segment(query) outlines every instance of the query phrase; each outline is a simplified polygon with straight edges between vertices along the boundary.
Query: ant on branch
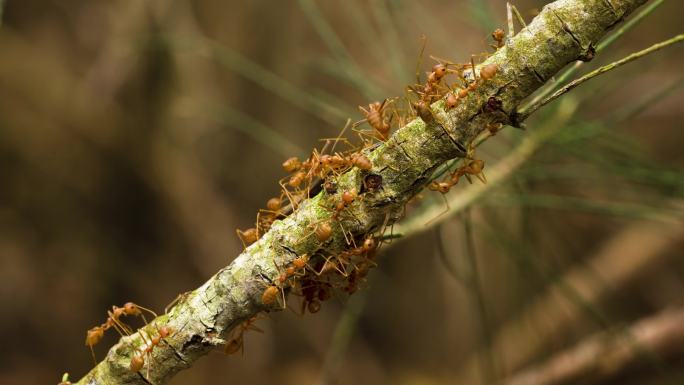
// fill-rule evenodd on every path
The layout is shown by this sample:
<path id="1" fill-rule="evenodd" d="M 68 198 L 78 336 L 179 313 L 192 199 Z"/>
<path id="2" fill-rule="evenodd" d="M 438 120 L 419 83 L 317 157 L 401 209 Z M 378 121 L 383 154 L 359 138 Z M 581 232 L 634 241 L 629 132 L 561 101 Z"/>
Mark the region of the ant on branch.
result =
<path id="1" fill-rule="evenodd" d="M 496 43 L 496 45 L 492 45 L 492 48 L 498 49 L 504 47 L 505 45 L 504 41 L 505 37 L 505 33 L 503 29 L 499 28 L 498 28 L 494 31 L 493 31 L 491 35 L 493 39 Z"/>
<path id="2" fill-rule="evenodd" d="M 427 187 L 433 191 L 438 191 L 443 194 L 448 193 L 453 186 L 457 184 L 462 176 L 464 176 L 470 181 L 470 175 L 474 176 L 484 183 L 486 183 L 486 179 L 483 172 L 484 164 L 484 160 L 472 159 L 466 159 L 466 163 L 450 174 L 450 176 L 441 182 L 434 181 Z"/>
<path id="3" fill-rule="evenodd" d="M 384 99 L 382 103 L 378 102 L 375 102 L 368 105 L 368 110 L 361 106 L 357 108 L 365 115 L 365 119 L 355 123 L 354 127 L 366 121 L 368 122 L 371 127 L 375 130 L 378 138 L 382 141 L 387 141 L 391 127 L 390 124 L 392 117 L 388 120 L 385 119 L 385 110 L 392 101 L 388 99 Z"/>
<path id="4" fill-rule="evenodd" d="M 144 316 L 143 311 L 148 313 L 155 317 L 157 317 L 156 313 L 151 310 L 128 301 L 123 307 L 112 306 L 112 310 L 107 312 L 108 316 L 107 321 L 99 326 L 93 327 L 87 331 L 85 343 L 90 349 L 94 362 L 97 363 L 93 347 L 100 342 L 103 337 L 106 330 L 113 328 L 122 336 L 124 336 L 132 334 L 132 328 L 119 319 L 123 316 L 140 316 L 147 325 L 147 321 Z"/>
<path id="5" fill-rule="evenodd" d="M 305 254 L 296 258 L 291 262 L 291 266 L 286 267 L 285 270 L 280 273 L 277 279 L 273 281 L 264 276 L 271 283 L 266 288 L 262 294 L 261 300 L 264 305 L 272 305 L 277 301 L 279 294 L 282 294 L 283 308 L 286 308 L 285 287 L 289 286 L 293 286 L 293 279 L 305 275 L 304 271 L 307 265 L 309 258 L 309 254 Z"/>
<path id="6" fill-rule="evenodd" d="M 166 326 L 163 326 L 157 329 L 157 336 L 150 338 L 148 334 L 149 341 L 143 336 L 143 332 L 140 333 L 141 337 L 145 343 L 145 348 L 131 358 L 129 369 L 135 373 L 139 372 L 145 365 L 145 357 L 150 357 L 155 347 L 156 347 L 165 339 L 171 335 L 172 329 Z M 147 376 L 148 378 L 149 376 L 150 365 L 148 363 Z"/>
<path id="7" fill-rule="evenodd" d="M 242 242 L 244 248 L 256 242 L 259 238 L 259 233 L 257 228 L 249 228 L 245 230 L 236 229 L 236 233 Z"/>

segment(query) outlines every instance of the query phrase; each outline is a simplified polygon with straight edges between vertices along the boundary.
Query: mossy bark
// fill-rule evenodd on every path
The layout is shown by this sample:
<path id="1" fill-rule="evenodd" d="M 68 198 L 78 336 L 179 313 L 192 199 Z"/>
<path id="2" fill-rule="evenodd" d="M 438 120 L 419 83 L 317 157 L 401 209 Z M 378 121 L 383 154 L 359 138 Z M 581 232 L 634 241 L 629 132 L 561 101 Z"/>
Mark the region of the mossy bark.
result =
<path id="1" fill-rule="evenodd" d="M 331 197 L 324 192 L 302 203 L 297 211 L 285 219 L 275 222 L 270 231 L 199 288 L 182 296 L 176 306 L 133 335 L 122 338 L 99 364 L 77 383 L 98 385 L 164 383 L 180 370 L 190 367 L 194 361 L 225 342 L 223 338 L 236 326 L 260 312 L 277 310 L 279 305 L 265 306 L 260 299 L 269 282 L 264 277 L 276 279 L 279 266 L 285 266 L 298 256 L 323 250 L 334 255 L 344 249 L 346 244 L 342 229 L 357 236 L 375 232 L 401 218 L 405 204 L 426 186 L 433 171 L 446 161 L 463 155 L 463 150 L 472 140 L 492 123 L 517 124 L 516 107 L 568 63 L 578 60 L 589 60 L 593 55 L 593 47 L 604 34 L 647 0 L 559 0 L 546 6 L 536 19 L 482 64 L 495 63 L 500 67 L 495 77 L 481 84 L 454 108 L 445 112 L 442 100 L 432 105 L 434 120 L 428 125 L 418 118 L 400 129 L 386 143 L 366 151 L 374 166 L 370 171 L 351 170 L 338 178 L 339 191 L 354 189 L 360 191 L 365 176 L 371 173 L 382 176 L 382 188 L 362 193 L 338 220 L 332 220 L 335 235 L 322 244 L 313 234 L 313 226 L 331 219 L 332 212 L 324 206 L 340 195 Z M 141 372 L 133 373 L 129 369 L 131 359 L 164 324 L 174 332 L 155 349 Z"/>

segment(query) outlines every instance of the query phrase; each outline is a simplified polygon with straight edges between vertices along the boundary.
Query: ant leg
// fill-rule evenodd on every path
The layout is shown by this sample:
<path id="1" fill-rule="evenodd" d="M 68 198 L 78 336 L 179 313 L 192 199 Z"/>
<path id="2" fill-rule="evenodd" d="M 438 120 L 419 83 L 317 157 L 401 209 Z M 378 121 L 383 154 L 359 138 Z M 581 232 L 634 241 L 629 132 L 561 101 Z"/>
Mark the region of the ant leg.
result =
<path id="1" fill-rule="evenodd" d="M 417 83 L 421 83 L 420 78 L 420 69 L 422 62 L 426 45 L 427 39 L 425 35 L 422 35 L 421 39 L 422 41 L 421 49 L 416 64 L 416 81 Z"/>
<path id="2" fill-rule="evenodd" d="M 343 138 L 344 135 L 346 131 L 350 126 L 351 120 L 352 119 L 348 118 L 343 128 L 340 132 L 333 145 L 331 149 L 331 153 L 334 153 L 335 148 L 337 144 L 340 139 L 346 140 L 346 138 Z"/>
<path id="3" fill-rule="evenodd" d="M 351 245 L 351 241 L 350 240 L 347 236 L 347 233 L 345 229 L 340 221 L 337 222 L 340 227 L 342 231 L 342 233 L 345 239 L 345 241 L 347 245 Z"/>
<path id="4" fill-rule="evenodd" d="M 278 182 L 282 190 L 282 194 L 283 192 L 287 197 L 289 201 L 292 206 L 293 210 L 297 210 L 297 202 L 290 193 L 288 189 L 284 186 L 283 181 L 283 180 L 287 178 L 282 179 Z"/>
<path id="5" fill-rule="evenodd" d="M 287 302 L 284 289 L 283 287 L 279 287 L 281 293 L 282 301 L 282 306 L 281 310 L 283 310 L 287 309 Z"/>
<path id="6" fill-rule="evenodd" d="M 113 313 L 110 311 L 108 311 L 108 315 L 111 320 L 112 320 L 112 324 L 117 331 L 121 336 L 126 336 L 131 334 L 132 330 L 126 325 L 122 322 L 116 318 L 115 318 Z"/>
<path id="7" fill-rule="evenodd" d="M 142 310 L 148 313 L 156 318 L 158 317 L 157 313 L 153 311 L 152 310 L 142 306 L 136 304 L 137 307 Z"/>
<path id="8" fill-rule="evenodd" d="M 243 245 L 243 249 L 246 249 L 247 247 L 247 246 L 244 240 L 242 235 L 243 233 L 240 229 L 236 229 L 236 233 L 238 237 Z"/>
<path id="9" fill-rule="evenodd" d="M 97 365 L 98 363 L 94 352 L 93 345 L 88 345 L 94 362 L 94 365 Z"/>
<path id="10" fill-rule="evenodd" d="M 334 263 L 333 266 L 336 271 L 340 274 L 346 278 L 348 278 L 350 273 L 345 270 L 347 269 L 341 270 L 340 267 L 341 262 L 340 264 L 339 258 L 337 262 L 338 263 Z"/>

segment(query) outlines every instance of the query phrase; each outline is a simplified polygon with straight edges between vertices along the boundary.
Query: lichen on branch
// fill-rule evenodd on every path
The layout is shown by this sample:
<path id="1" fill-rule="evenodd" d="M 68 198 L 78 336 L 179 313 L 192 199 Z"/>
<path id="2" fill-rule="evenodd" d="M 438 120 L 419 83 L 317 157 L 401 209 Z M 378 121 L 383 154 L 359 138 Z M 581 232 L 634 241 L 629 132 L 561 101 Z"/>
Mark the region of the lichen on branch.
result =
<path id="1" fill-rule="evenodd" d="M 200 287 L 181 296 L 174 307 L 134 334 L 122 338 L 93 370 L 80 380 L 77 384 L 163 384 L 179 371 L 192 366 L 193 362 L 217 347 L 225 344 L 233 329 L 261 312 L 279 310 L 283 305 L 280 300 L 265 306 L 261 295 L 279 276 L 281 267 L 289 265 L 298 257 L 323 252 L 333 256 L 348 248 L 348 236 L 362 238 L 378 233 L 402 217 L 406 203 L 428 184 L 434 171 L 448 160 L 463 156 L 470 143 L 493 124 L 520 125 L 516 110 L 520 103 L 569 63 L 578 60 L 591 60 L 599 38 L 647 0 L 559 0 L 546 6 L 536 18 L 479 66 L 476 72 L 488 65 L 496 64 L 496 75 L 482 82 L 457 105 L 447 110 L 444 99 L 431 104 L 430 117 L 414 119 L 396 132 L 385 142 L 363 151 L 373 165 L 369 171 L 354 167 L 337 178 L 338 191 L 364 191 L 345 210 L 345 215 L 335 218 L 326 203 L 341 193 L 330 194 L 324 190 L 299 204 L 299 208 L 286 218 L 274 222 L 270 230 L 249 247 L 228 266 L 222 269 Z M 163 325 L 173 331 L 150 353 L 142 370 L 137 373 L 130 370 L 131 360 L 144 347 L 151 336 Z M 313 235 L 316 225 L 327 221 L 333 224 L 331 238 L 321 241 Z M 370 190 L 362 188 L 365 178 L 372 174 L 381 177 L 383 187 Z"/>

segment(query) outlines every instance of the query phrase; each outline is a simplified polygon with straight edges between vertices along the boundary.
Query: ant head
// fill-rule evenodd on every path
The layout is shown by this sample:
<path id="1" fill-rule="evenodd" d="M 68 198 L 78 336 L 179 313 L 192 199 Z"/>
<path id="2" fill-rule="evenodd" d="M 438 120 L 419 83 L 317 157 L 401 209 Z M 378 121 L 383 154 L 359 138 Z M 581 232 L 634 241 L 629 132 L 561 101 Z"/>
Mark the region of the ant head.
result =
<path id="1" fill-rule="evenodd" d="M 123 307 L 123 312 L 127 315 L 131 315 L 136 316 L 141 314 L 142 313 L 138 306 L 131 302 L 127 302 Z"/>
<path id="2" fill-rule="evenodd" d="M 436 79 L 440 79 L 446 74 L 447 70 L 446 66 L 440 63 L 435 65 L 434 65 L 432 69 L 434 74 L 435 74 Z"/>
<path id="3" fill-rule="evenodd" d="M 159 336 L 162 338 L 166 338 L 172 333 L 172 329 L 170 327 L 166 326 L 162 326 L 159 330 Z"/>
<path id="4" fill-rule="evenodd" d="M 455 107 L 458 103 L 459 98 L 453 93 L 449 93 L 446 99 L 446 102 L 447 108 L 451 108 Z"/>
<path id="5" fill-rule="evenodd" d="M 342 193 L 342 200 L 347 204 L 349 204 L 353 202 L 357 195 L 355 191 L 353 190 L 347 190 Z"/>
<path id="6" fill-rule="evenodd" d="M 309 257 L 308 254 L 305 254 L 293 260 L 293 264 L 294 268 L 299 269 L 301 269 L 305 267 L 307 262 L 308 262 Z"/>
<path id="7" fill-rule="evenodd" d="M 363 244 L 363 249 L 366 251 L 374 250 L 377 244 L 374 238 L 372 236 L 367 238 L 366 238 Z"/>

